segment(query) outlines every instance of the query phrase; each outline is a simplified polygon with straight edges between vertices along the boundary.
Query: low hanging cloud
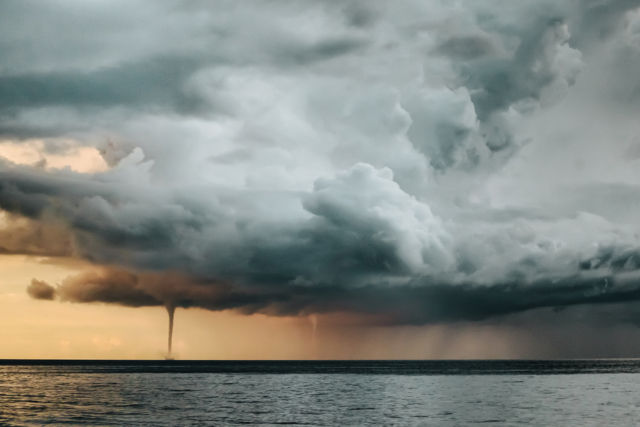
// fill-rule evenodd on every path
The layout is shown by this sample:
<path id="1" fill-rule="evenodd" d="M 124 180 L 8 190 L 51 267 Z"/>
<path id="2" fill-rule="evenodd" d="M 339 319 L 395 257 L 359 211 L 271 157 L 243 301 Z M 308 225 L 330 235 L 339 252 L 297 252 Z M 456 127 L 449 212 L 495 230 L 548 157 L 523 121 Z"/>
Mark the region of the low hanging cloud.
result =
<path id="1" fill-rule="evenodd" d="M 171 309 L 196 307 L 212 310 L 236 309 L 244 313 L 261 313 L 271 315 L 305 315 L 313 313 L 349 312 L 373 315 L 381 324 L 415 324 L 467 320 L 479 320 L 544 307 L 560 308 L 588 304 L 606 304 L 636 301 L 640 299 L 640 273 L 634 271 L 616 275 L 579 274 L 559 280 L 530 283 L 525 286 L 516 282 L 483 286 L 468 284 L 444 284 L 425 282 L 419 279 L 403 285 L 391 284 L 368 285 L 359 287 L 333 286 L 314 287 L 295 284 L 259 289 L 236 289 L 232 286 L 197 281 L 180 275 L 149 273 L 138 274 L 116 269 L 102 268 L 96 271 L 69 277 L 56 286 L 34 279 L 26 291 L 35 299 L 82 303 L 112 303 L 130 307 L 163 306 Z"/>
<path id="2" fill-rule="evenodd" d="M 212 302 L 217 299 L 222 299 L 224 293 L 224 287 L 214 285 L 198 283 L 178 273 L 158 273 L 135 274 L 121 269 L 107 268 L 100 267 L 94 270 L 69 277 L 56 286 L 34 279 L 27 290 L 32 297 L 38 299 L 52 299 L 56 297 L 62 301 L 85 303 L 95 302 L 114 303 L 130 307 L 157 306 L 177 307 L 206 306 L 206 301 Z"/>
<path id="3" fill-rule="evenodd" d="M 31 283 L 27 288 L 27 292 L 31 297 L 35 299 L 46 300 L 53 300 L 55 296 L 55 288 L 46 282 L 35 279 L 33 279 Z"/>
<path id="4" fill-rule="evenodd" d="M 166 212 L 183 212 L 172 221 L 158 221 L 158 213 L 138 198 L 136 207 L 120 199 L 118 208 L 105 200 L 114 196 L 108 191 L 93 203 L 92 215 L 83 214 L 75 232 L 80 253 L 90 254 L 93 262 L 147 270 L 141 273 L 111 268 L 68 278 L 56 288 L 32 287 L 31 296 L 55 294 L 61 301 L 114 303 L 131 306 L 199 307 L 214 310 L 230 309 L 279 315 L 296 315 L 315 312 L 348 311 L 379 315 L 382 321 L 394 323 L 423 323 L 457 320 L 476 320 L 534 308 L 629 301 L 640 298 L 640 255 L 638 237 L 620 236 L 617 229 L 597 216 L 584 214 L 561 221 L 536 218 L 504 226 L 498 216 L 463 228 L 435 216 L 427 206 L 402 191 L 392 179 L 392 172 L 361 164 L 332 178 L 320 180 L 302 200 L 303 211 L 296 221 L 265 222 L 262 218 L 227 217 L 223 212 L 208 220 L 174 207 Z M 582 230 L 590 229 L 610 245 L 589 246 Z M 148 212 L 146 218 L 138 215 L 132 223 L 131 212 Z M 178 275 L 154 270 L 183 271 Z M 74 194 L 83 200 L 80 187 Z M 89 184 L 88 191 L 95 195 L 95 188 Z M 67 212 L 71 207 L 57 206 Z"/>
<path id="5" fill-rule="evenodd" d="M 420 323 L 480 319 L 543 307 L 620 303 L 639 299 L 640 249 L 639 206 L 633 199 L 640 191 L 638 156 L 630 156 L 639 137 L 637 76 L 619 64 L 640 64 L 636 33 L 638 10 L 634 2 L 578 0 L 506 3 L 484 0 L 460 7 L 439 1 L 392 3 L 378 1 L 234 3 L 125 4 L 129 14 L 124 21 L 117 7 L 64 1 L 57 9 L 29 2 L 6 2 L 1 7 L 0 136 L 17 144 L 39 138 L 43 148 L 58 142 L 96 150 L 110 169 L 94 173 L 21 165 L 0 159 L 0 207 L 13 218 L 0 233 L 3 252 L 80 258 L 92 262 L 95 270 L 52 285 L 35 279 L 27 289 L 32 298 L 142 306 L 193 307 L 284 315 L 342 311 L 372 314 L 389 323 Z M 39 24 L 42 34 L 57 33 L 53 45 L 15 25 L 27 17 Z M 94 29 L 81 39 L 68 29 L 71 22 Z M 23 51 L 40 53 L 27 61 Z"/>

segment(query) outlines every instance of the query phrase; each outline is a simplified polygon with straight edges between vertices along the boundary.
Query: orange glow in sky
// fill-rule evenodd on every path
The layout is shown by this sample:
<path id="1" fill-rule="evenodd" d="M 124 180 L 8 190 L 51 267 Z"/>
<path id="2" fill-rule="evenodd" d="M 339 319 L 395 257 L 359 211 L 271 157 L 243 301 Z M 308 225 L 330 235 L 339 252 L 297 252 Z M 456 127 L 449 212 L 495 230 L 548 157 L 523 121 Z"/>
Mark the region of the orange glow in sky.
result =
<path id="1" fill-rule="evenodd" d="M 177 309 L 174 335 L 175 356 L 182 359 L 352 359 L 517 357 L 518 353 L 513 344 L 518 338 L 512 331 L 470 326 L 378 327 L 368 326 L 352 316 L 336 315 L 318 315 L 315 331 L 313 317 L 273 317 L 262 315 L 245 315 L 231 311 L 215 312 L 198 309 Z M 83 263 L 54 262 L 50 259 L 17 255 L 1 255 L 0 266 L 3 273 L 0 282 L 0 358 L 50 358 L 159 359 L 165 355 L 167 332 L 167 314 L 163 307 L 128 308 L 114 305 L 65 303 L 30 299 L 24 289 L 33 277 L 55 283 L 88 267 Z"/>

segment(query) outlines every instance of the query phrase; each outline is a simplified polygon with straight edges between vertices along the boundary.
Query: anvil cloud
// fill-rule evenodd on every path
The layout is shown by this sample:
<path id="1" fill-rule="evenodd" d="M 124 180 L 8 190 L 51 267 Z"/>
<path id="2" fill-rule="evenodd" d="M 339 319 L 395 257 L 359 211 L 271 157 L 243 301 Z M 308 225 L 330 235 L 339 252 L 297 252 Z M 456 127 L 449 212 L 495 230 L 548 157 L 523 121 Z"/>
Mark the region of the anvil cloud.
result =
<path id="1" fill-rule="evenodd" d="M 35 279 L 27 289 L 34 298 L 144 306 L 197 307 L 283 315 L 343 311 L 376 315 L 388 323 L 421 323 L 481 319 L 538 308 L 627 302 L 640 299 L 640 94 L 640 6 L 634 1 L 483 1 L 210 2 L 65 2 L 6 1 L 0 8 L 0 138 L 15 144 L 40 144 L 44 161 L 30 166 L 0 159 L 0 208 L 6 212 L 2 252 L 85 258 L 97 269 L 53 285 Z M 48 167 L 46 155 L 71 153 L 80 147 L 93 147 L 103 157 L 106 170 L 89 173 Z"/>

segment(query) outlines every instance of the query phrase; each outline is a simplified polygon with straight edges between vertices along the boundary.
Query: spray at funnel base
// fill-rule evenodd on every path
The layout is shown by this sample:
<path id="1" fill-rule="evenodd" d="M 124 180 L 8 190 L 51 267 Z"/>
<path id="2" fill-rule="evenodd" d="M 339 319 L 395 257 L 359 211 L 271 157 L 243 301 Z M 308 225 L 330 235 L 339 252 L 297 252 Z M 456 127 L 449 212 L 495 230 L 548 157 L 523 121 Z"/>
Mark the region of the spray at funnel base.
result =
<path id="1" fill-rule="evenodd" d="M 171 305 L 167 305 L 166 307 L 169 317 L 168 343 L 168 350 L 167 355 L 165 359 L 169 360 L 173 359 L 172 354 L 172 342 L 173 328 L 174 318 L 175 306 Z"/>

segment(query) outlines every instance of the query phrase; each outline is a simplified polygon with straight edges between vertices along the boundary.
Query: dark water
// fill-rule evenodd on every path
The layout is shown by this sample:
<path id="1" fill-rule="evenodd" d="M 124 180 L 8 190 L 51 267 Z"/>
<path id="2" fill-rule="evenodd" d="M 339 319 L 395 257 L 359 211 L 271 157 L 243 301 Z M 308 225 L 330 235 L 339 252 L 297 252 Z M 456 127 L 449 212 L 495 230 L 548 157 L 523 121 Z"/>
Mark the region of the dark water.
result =
<path id="1" fill-rule="evenodd" d="M 596 361 L 479 361 L 359 362 L 141 362 L 51 361 L 0 361 L 0 425 L 151 425 L 155 426 L 256 424 L 261 425 L 500 425 L 583 426 L 640 425 L 640 360 L 600 360 Z"/>

